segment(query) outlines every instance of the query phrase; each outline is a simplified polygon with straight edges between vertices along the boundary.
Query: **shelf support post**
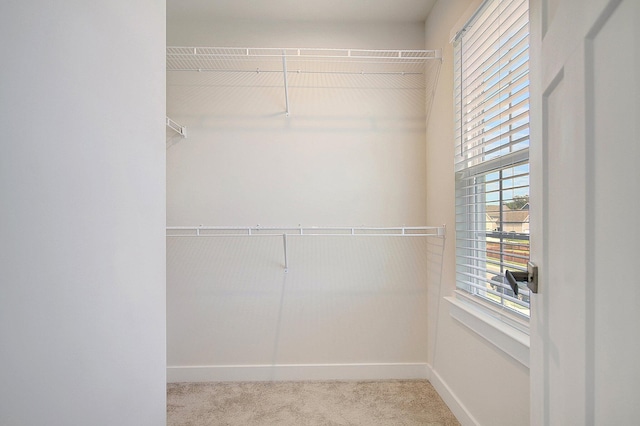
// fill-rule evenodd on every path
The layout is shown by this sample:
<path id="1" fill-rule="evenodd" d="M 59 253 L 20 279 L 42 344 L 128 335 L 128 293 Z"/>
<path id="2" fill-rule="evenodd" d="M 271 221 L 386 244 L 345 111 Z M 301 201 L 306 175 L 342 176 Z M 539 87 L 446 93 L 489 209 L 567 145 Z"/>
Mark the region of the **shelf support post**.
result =
<path id="1" fill-rule="evenodd" d="M 283 233 L 283 237 L 284 257 L 285 267 L 284 272 L 287 273 L 288 271 L 288 266 L 287 239 L 287 234 L 285 233 Z"/>
<path id="2" fill-rule="evenodd" d="M 286 51 L 284 50 L 283 49 L 282 54 L 283 71 L 284 81 L 285 101 L 286 105 L 286 114 L 287 118 L 290 114 L 289 105 L 288 91 L 287 70 Z"/>

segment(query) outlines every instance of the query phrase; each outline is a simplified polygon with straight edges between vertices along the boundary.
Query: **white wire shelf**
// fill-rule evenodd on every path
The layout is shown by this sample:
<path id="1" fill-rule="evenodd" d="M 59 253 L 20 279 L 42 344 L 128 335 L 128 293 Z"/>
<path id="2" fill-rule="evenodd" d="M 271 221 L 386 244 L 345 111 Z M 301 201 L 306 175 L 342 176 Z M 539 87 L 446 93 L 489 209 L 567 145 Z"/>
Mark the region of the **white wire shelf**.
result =
<path id="1" fill-rule="evenodd" d="M 370 227 L 356 226 L 322 227 L 318 226 L 304 227 L 263 227 L 258 225 L 256 226 L 230 227 L 226 226 L 188 226 L 166 227 L 167 237 L 230 237 L 253 236 L 280 236 L 284 235 L 291 236 L 386 236 L 409 237 L 432 236 L 445 237 L 445 227 L 430 227 L 426 226 L 410 227 Z"/>
<path id="2" fill-rule="evenodd" d="M 345 49 L 295 48 L 239 48 L 167 46 L 166 51 L 166 71 L 234 73 L 282 73 L 285 99 L 285 115 L 290 116 L 289 92 L 289 78 L 299 74 L 379 75 L 403 78 L 426 76 L 422 80 L 427 83 L 428 90 L 434 91 L 442 59 L 441 50 L 379 50 Z M 433 94 L 428 94 L 430 100 Z"/>
<path id="3" fill-rule="evenodd" d="M 441 60 L 441 50 L 380 50 L 346 49 L 290 48 L 234 48 L 212 47 L 179 47 L 167 47 L 166 51 L 167 71 L 227 72 L 283 72 L 283 60 L 286 61 L 286 73 L 322 73 L 345 74 L 425 74 L 427 61 Z"/>
<path id="4" fill-rule="evenodd" d="M 166 227 L 167 237 L 193 237 L 197 238 L 208 237 L 278 237 L 282 238 L 284 254 L 284 273 L 289 271 L 287 241 L 289 237 L 310 237 L 317 236 L 344 237 L 348 236 L 369 237 L 375 236 L 382 237 L 434 237 L 445 238 L 446 226 L 436 227 L 421 226 L 415 227 L 331 227 L 322 227 L 318 226 L 306 227 L 265 227 L 257 226 L 232 227 L 226 226 L 188 226 Z"/>

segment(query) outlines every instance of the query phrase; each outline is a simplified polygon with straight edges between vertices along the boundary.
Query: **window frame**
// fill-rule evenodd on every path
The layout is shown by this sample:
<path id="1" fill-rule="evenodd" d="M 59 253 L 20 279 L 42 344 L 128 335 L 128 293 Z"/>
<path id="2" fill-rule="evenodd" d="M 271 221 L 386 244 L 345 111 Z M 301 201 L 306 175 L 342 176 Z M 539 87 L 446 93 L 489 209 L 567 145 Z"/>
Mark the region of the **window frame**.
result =
<path id="1" fill-rule="evenodd" d="M 476 182 L 469 186 L 470 180 L 486 177 L 489 173 L 493 173 L 524 164 L 529 164 L 529 88 L 528 79 L 529 61 L 529 9 L 528 0 L 513 0 L 505 1 L 505 9 L 514 5 L 514 10 L 526 9 L 525 37 L 511 42 L 511 37 L 507 38 L 511 46 L 516 46 L 518 50 L 514 53 L 520 62 L 525 56 L 524 62 L 517 63 L 516 71 L 526 73 L 526 97 L 514 103 L 519 106 L 526 100 L 527 104 L 523 107 L 527 117 L 525 126 L 518 124 L 515 131 L 508 127 L 508 141 L 505 145 L 510 152 L 504 155 L 486 159 L 484 148 L 488 146 L 485 141 L 485 128 L 486 120 L 481 117 L 487 113 L 483 108 L 480 113 L 474 111 L 474 116 L 469 120 L 473 125 L 473 133 L 470 139 L 473 143 L 465 144 L 465 114 L 462 106 L 465 101 L 465 73 L 475 73 L 476 79 L 482 79 L 472 91 L 478 94 L 478 87 L 485 83 L 489 86 L 494 87 L 488 81 L 495 78 L 495 72 L 488 77 L 478 77 L 487 69 L 504 69 L 499 60 L 492 62 L 483 70 L 484 63 L 470 71 L 464 68 L 464 56 L 459 49 L 459 44 L 477 43 L 482 45 L 486 40 L 470 40 L 463 38 L 467 30 L 489 7 L 495 6 L 495 10 L 503 10 L 496 4 L 501 0 L 484 0 L 470 18 L 455 35 L 452 40 L 454 47 L 454 95 L 455 121 L 454 126 L 456 186 L 456 289 L 455 298 L 457 309 L 467 306 L 472 313 L 483 312 L 491 321 L 496 320 L 516 329 L 518 333 L 528 333 L 529 316 L 504 305 L 504 296 L 500 297 L 500 305 L 481 293 L 484 291 L 472 283 L 466 284 L 459 277 L 465 274 L 473 276 L 468 270 L 471 263 L 484 263 L 476 269 L 489 273 L 486 259 L 482 259 L 474 253 L 460 253 L 464 251 L 478 250 L 486 254 L 487 233 L 486 226 L 486 199 L 469 205 L 460 202 L 461 198 L 477 196 L 472 190 L 480 184 Z M 469 244 L 462 245 L 458 236 L 461 232 L 475 234 L 485 234 L 484 239 L 480 238 L 475 241 L 468 240 Z M 518 100 L 517 95 L 522 89 L 515 85 L 516 90 L 506 95 L 509 102 L 508 112 L 512 111 L 512 100 Z M 521 130 L 525 128 L 526 147 L 522 146 L 511 152 L 513 145 L 523 142 L 524 138 L 514 138 Z M 501 245 L 500 256 L 500 272 L 504 269 L 504 245 Z M 516 78 L 510 77 L 506 87 L 522 78 L 525 74 L 514 74 Z M 502 111 L 496 115 L 495 110 L 490 112 L 490 120 L 496 121 L 496 116 L 500 116 Z M 485 21 L 493 25 L 499 18 L 492 16 Z M 491 279 L 477 277 L 478 282 L 491 283 Z M 481 36 L 485 34 L 482 27 L 474 28 Z M 473 53 L 483 56 L 491 52 L 477 51 Z M 466 219 L 460 223 L 457 219 L 461 213 Z M 505 231 L 501 222 L 500 235 L 504 237 Z M 501 196 L 498 206 L 501 213 L 503 208 Z M 529 295 L 529 290 L 521 287 L 523 294 Z M 460 262 L 460 257 L 470 259 L 466 263 Z M 497 57 L 504 56 L 499 50 L 503 45 L 499 45 Z M 507 77 L 514 71 L 507 68 Z M 511 121 L 513 116 L 509 115 L 505 122 Z M 502 150 L 502 145 L 498 144 L 498 150 Z M 488 134 L 496 127 L 491 127 Z M 485 244 L 484 248 L 476 245 Z M 460 315 L 453 316 L 460 320 Z M 514 19 L 519 20 L 523 14 Z M 498 79 L 503 80 L 499 73 Z M 499 141 L 505 136 L 500 135 Z M 513 34 L 519 34 L 520 29 Z M 469 220 L 469 216 L 476 219 Z M 498 130 L 499 135 L 503 130 Z M 500 183 L 503 178 L 501 173 Z M 491 292 L 488 287 L 486 292 Z M 500 34 L 499 30 L 493 30 Z M 499 94 L 499 98 L 505 95 Z"/>

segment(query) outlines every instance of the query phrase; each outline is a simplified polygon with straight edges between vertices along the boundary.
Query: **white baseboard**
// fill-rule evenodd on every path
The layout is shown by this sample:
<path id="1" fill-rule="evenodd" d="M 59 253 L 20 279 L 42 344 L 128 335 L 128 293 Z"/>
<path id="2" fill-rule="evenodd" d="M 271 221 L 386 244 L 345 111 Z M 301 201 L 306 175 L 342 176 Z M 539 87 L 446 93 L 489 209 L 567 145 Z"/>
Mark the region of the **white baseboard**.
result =
<path id="1" fill-rule="evenodd" d="M 434 371 L 430 365 L 427 365 L 428 377 L 429 381 L 458 420 L 463 426 L 479 426 L 479 424 L 451 389 L 435 370 Z"/>
<path id="2" fill-rule="evenodd" d="M 315 380 L 380 380 L 403 379 L 429 379 L 428 364 L 424 363 L 389 363 L 385 364 L 325 364 L 257 365 L 226 365 L 204 366 L 167 366 L 167 382 L 171 383 L 184 382 L 213 382 L 236 381 L 292 381 Z"/>

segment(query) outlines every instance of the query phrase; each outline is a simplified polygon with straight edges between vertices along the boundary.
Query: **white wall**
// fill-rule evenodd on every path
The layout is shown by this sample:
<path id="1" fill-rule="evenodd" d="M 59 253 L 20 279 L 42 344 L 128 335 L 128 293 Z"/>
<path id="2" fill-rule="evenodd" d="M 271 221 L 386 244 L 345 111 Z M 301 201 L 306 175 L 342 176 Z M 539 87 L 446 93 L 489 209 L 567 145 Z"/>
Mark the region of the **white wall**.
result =
<path id="1" fill-rule="evenodd" d="M 459 323 L 450 316 L 449 303 L 441 298 L 453 294 L 455 287 L 455 210 L 454 195 L 455 187 L 453 163 L 453 124 L 454 120 L 453 91 L 453 49 L 450 43 L 450 32 L 474 0 L 438 0 L 426 22 L 426 45 L 442 48 L 444 58 L 427 132 L 427 223 L 446 223 L 448 235 L 443 257 L 441 248 L 432 244 L 429 250 L 428 277 L 429 301 L 429 361 L 434 373 L 433 382 L 461 420 L 486 425 L 512 425 L 527 424 L 529 420 L 529 370 Z"/>
<path id="2" fill-rule="evenodd" d="M 0 162 L 0 384 L 0 425 L 156 425 L 165 424 L 165 178 L 164 121 L 165 99 L 164 75 L 165 1 L 112 1 L 4 2 L 0 19 L 0 52 L 3 59 L 0 88 L 0 127 L 2 131 Z"/>
<path id="3" fill-rule="evenodd" d="M 356 379 L 426 377 L 426 289 L 424 285 L 426 244 L 423 237 L 288 237 L 288 273 L 284 272 L 282 237 L 271 237 L 234 238 L 182 237 L 168 238 L 168 360 L 170 381 L 313 379 Z"/>
<path id="4" fill-rule="evenodd" d="M 424 79 L 419 76 L 289 74 L 290 117 L 285 117 L 285 98 L 282 75 L 277 73 L 256 74 L 168 72 L 167 113 L 187 128 L 189 137 L 185 140 L 170 135 L 168 142 L 168 225 L 216 224 L 221 225 L 366 225 L 370 226 L 423 225 L 426 205 L 425 182 L 425 124 Z M 320 37 L 325 46 L 336 48 L 424 48 L 424 30 L 418 25 L 395 25 L 396 31 L 378 31 L 378 25 L 309 25 L 273 23 L 210 23 L 200 28 L 197 22 L 177 28 L 170 23 L 169 45 L 269 47 L 283 43 L 295 47 L 316 46 Z"/>
<path id="5" fill-rule="evenodd" d="M 211 225 L 314 226 L 357 225 L 380 226 L 424 225 L 426 201 L 424 78 L 405 76 L 292 75 L 290 81 L 291 116 L 286 118 L 282 74 L 168 73 L 168 114 L 188 128 L 188 139 L 167 135 L 168 225 Z M 265 371 L 263 366 L 304 365 L 325 365 L 327 377 L 337 374 L 336 365 L 354 365 L 353 374 L 398 374 L 397 364 L 403 364 L 426 365 L 426 333 L 425 240 L 388 237 L 292 238 L 289 245 L 291 271 L 284 275 L 281 237 L 262 239 L 168 239 L 168 360 L 171 380 L 195 379 L 176 367 L 208 366 L 208 372 L 196 379 L 293 377 L 272 369 L 265 377 L 256 374 L 225 376 L 231 364 L 239 371 Z M 169 22 L 168 45 L 209 46 L 370 48 L 424 49 L 423 25 L 372 25 L 191 22 L 183 25 Z M 384 364 L 387 373 L 371 372 L 365 364 Z M 309 368 L 294 378 L 312 378 Z"/>
<path id="6" fill-rule="evenodd" d="M 207 16 L 203 16 L 199 19 L 184 21 L 169 18 L 167 22 L 167 44 L 175 46 L 255 47 L 294 48 L 324 48 L 383 49 L 424 49 L 424 26 L 420 23 L 377 23 L 331 22 L 261 21 L 216 21 Z"/>

